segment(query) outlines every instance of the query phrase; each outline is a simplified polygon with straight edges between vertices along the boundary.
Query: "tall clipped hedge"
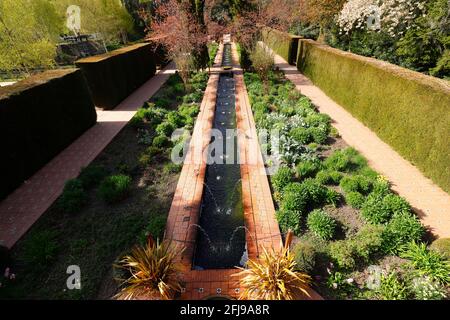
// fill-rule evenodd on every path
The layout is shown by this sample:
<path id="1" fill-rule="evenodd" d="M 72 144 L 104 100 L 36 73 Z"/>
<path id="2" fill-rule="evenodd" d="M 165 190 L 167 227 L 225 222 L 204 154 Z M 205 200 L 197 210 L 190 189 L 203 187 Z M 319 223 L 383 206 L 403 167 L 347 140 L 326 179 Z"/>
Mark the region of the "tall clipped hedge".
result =
<path id="1" fill-rule="evenodd" d="M 300 40 L 297 68 L 308 77 L 330 97 L 345 108 L 363 123 L 374 131 L 383 140 L 394 148 L 404 157 L 409 160 L 446 191 L 450 193 L 450 86 L 448 82 L 371 58 L 363 57 L 326 46 L 311 40 Z"/>
<path id="2" fill-rule="evenodd" d="M 95 123 L 97 118 L 95 108 L 86 82 L 81 71 L 77 69 L 67 69 L 48 71 L 29 78 L 14 85 L 0 88 L 0 148 L 2 156 L 0 158 L 0 199 L 6 196 L 32 175 Z"/>
<path id="3" fill-rule="evenodd" d="M 301 37 L 278 31 L 274 29 L 268 28 L 264 28 L 262 31 L 263 42 L 267 44 L 279 55 L 285 59 L 288 63 L 292 65 L 296 63 L 298 47 L 299 42 L 298 41 Z"/>
<path id="4" fill-rule="evenodd" d="M 148 43 L 141 43 L 116 50 L 106 54 L 85 58 L 77 61 L 76 65 L 83 70 L 88 82 L 96 106 L 108 110 L 113 109 L 121 102 L 153 76 L 156 71 L 156 60 L 155 53 L 152 49 L 152 45 Z"/>

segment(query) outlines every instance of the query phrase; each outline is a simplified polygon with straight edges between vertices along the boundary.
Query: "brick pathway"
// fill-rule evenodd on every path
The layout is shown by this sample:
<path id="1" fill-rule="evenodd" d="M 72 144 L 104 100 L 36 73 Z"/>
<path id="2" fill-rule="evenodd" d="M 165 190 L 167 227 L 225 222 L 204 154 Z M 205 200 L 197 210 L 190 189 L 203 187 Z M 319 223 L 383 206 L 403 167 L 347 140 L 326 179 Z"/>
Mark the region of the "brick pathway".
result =
<path id="1" fill-rule="evenodd" d="M 310 98 L 322 113 L 328 114 L 333 120 L 333 124 L 347 143 L 356 149 L 367 158 L 370 166 L 388 178 L 392 185 L 392 189 L 408 201 L 422 221 L 437 237 L 446 238 L 450 237 L 450 195 L 444 191 L 421 173 L 416 167 L 402 157 L 398 153 L 385 143 L 373 132 L 356 119 L 342 107 L 332 100 L 306 77 L 299 72 L 296 67 L 288 64 L 281 56 L 275 55 L 275 65 L 285 73 L 286 78 L 295 84 L 297 89 L 304 95 Z"/>
<path id="2" fill-rule="evenodd" d="M 122 102 L 116 109 L 109 111 L 98 111 L 98 123 L 87 131 L 68 147 L 35 174 L 21 186 L 0 203 L 0 245 L 11 248 L 52 204 L 58 197 L 62 191 L 65 181 L 77 176 L 81 168 L 86 166 L 95 159 L 100 152 L 109 144 L 134 115 L 137 109 L 154 94 L 159 90 L 171 74 L 175 74 L 175 66 L 172 62 Z"/>

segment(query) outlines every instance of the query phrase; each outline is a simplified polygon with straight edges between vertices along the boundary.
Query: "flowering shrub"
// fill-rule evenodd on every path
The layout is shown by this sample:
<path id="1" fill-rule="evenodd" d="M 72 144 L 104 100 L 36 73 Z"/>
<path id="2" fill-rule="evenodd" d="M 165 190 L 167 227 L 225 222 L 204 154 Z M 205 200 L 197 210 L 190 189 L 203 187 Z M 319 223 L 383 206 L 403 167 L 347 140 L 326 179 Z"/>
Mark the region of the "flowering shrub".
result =
<path id="1" fill-rule="evenodd" d="M 413 25 L 414 20 L 424 9 L 424 3 L 420 1 L 394 0 L 349 0 L 344 6 L 337 19 L 337 22 L 341 32 L 348 34 L 355 30 L 367 30 L 384 31 L 393 36 L 401 35 Z"/>

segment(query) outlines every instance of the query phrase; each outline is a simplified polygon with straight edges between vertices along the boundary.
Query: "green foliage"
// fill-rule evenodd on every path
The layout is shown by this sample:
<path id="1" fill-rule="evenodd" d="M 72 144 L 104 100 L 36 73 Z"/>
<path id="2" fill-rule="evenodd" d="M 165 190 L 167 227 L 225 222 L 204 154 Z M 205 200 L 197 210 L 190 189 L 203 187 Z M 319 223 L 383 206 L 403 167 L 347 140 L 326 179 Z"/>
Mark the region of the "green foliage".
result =
<path id="1" fill-rule="evenodd" d="M 337 171 L 323 170 L 318 172 L 316 176 L 316 180 L 322 184 L 331 185 L 338 185 L 343 177 L 343 174 Z"/>
<path id="2" fill-rule="evenodd" d="M 83 168 L 82 169 L 78 178 L 81 181 L 83 188 L 88 189 L 100 183 L 103 178 L 107 175 L 107 170 L 102 166 L 90 165 L 90 166 Z"/>
<path id="3" fill-rule="evenodd" d="M 283 200 L 280 206 L 286 210 L 297 211 L 304 215 L 309 210 L 322 205 L 326 202 L 328 194 L 328 188 L 322 185 L 313 179 L 307 179 L 301 183 L 291 183 L 286 186 L 283 193 Z"/>
<path id="4" fill-rule="evenodd" d="M 21 256 L 26 265 L 30 267 L 37 268 L 44 268 L 48 266 L 56 257 L 60 248 L 56 239 L 58 235 L 57 231 L 51 230 L 43 230 L 45 231 L 32 232 L 23 245 L 23 254 Z"/>
<path id="5" fill-rule="evenodd" d="M 307 128 L 301 127 L 292 128 L 288 135 L 297 142 L 301 144 L 306 145 L 312 142 L 313 140 L 312 132 Z"/>
<path id="6" fill-rule="evenodd" d="M 131 177 L 124 175 L 115 175 L 107 177 L 103 180 L 99 187 L 99 195 L 104 201 L 108 203 L 112 203 L 117 202 L 125 198 L 128 194 L 130 190 L 132 181 Z"/>
<path id="7" fill-rule="evenodd" d="M 276 216 L 278 223 L 280 227 L 283 232 L 287 232 L 288 230 L 292 230 L 296 236 L 300 235 L 302 224 L 302 220 L 303 216 L 301 211 L 293 210 L 282 208 L 276 212 Z"/>
<path id="8" fill-rule="evenodd" d="M 370 192 L 371 190 L 372 185 L 372 181 L 366 177 L 361 175 L 356 175 L 352 176 L 347 176 L 343 178 L 340 182 L 340 187 L 347 193 L 354 192 L 358 192 L 362 194 L 366 194 Z"/>
<path id="9" fill-rule="evenodd" d="M 408 259 L 418 275 L 421 276 L 428 276 L 432 281 L 436 281 L 444 285 L 450 284 L 450 261 L 448 260 L 441 254 L 432 250 L 428 250 L 424 243 L 409 242 L 403 249 L 400 254 L 402 258 Z"/>
<path id="10" fill-rule="evenodd" d="M 310 274 L 314 269 L 316 264 L 316 260 L 317 252 L 313 244 L 309 242 L 303 242 L 301 241 L 295 245 L 293 252 L 295 257 L 296 267 L 297 270 L 303 272 Z"/>
<path id="11" fill-rule="evenodd" d="M 337 150 L 324 161 L 324 164 L 327 169 L 332 170 L 343 172 L 352 172 L 367 166 L 367 162 L 354 148 L 348 148 L 343 150 Z"/>
<path id="12" fill-rule="evenodd" d="M 165 229 L 167 221 L 167 217 L 163 215 L 153 215 L 150 219 L 149 223 L 142 232 L 138 240 L 141 245 L 145 245 L 147 242 L 148 237 L 151 236 L 155 241 L 164 239 L 163 238 Z"/>
<path id="13" fill-rule="evenodd" d="M 337 207 L 339 203 L 340 203 L 342 199 L 342 195 L 338 192 L 330 188 L 327 189 L 326 199 L 325 203 L 333 205 L 335 207 Z"/>
<path id="14" fill-rule="evenodd" d="M 381 251 L 383 243 L 383 235 L 385 227 L 379 225 L 375 226 L 371 225 L 364 225 L 361 229 L 352 239 L 353 243 L 354 252 L 356 256 L 362 259 L 367 263 L 373 256 Z"/>
<path id="15" fill-rule="evenodd" d="M 53 3 L 45 0 L 2 0 L 0 3 L 0 35 L 2 35 L 0 43 L 0 70 L 9 71 L 17 70 L 24 73 L 30 73 L 31 69 L 40 68 L 50 68 L 54 66 L 56 55 L 56 43 L 63 28 L 63 20 L 54 7 Z"/>
<path id="16" fill-rule="evenodd" d="M 168 122 L 163 122 L 156 127 L 156 131 L 158 135 L 163 136 L 171 136 L 171 135 L 176 128 L 175 127 L 172 123 Z"/>
<path id="17" fill-rule="evenodd" d="M 402 246 L 412 241 L 420 241 L 425 233 L 425 229 L 419 220 L 414 214 L 408 213 L 400 213 L 394 215 L 390 222 L 386 225 L 386 229 L 383 235 L 383 248 L 384 252 L 391 253 L 398 253 Z"/>
<path id="18" fill-rule="evenodd" d="M 330 256 L 336 263 L 340 268 L 347 269 L 353 269 L 356 265 L 354 245 L 353 241 L 344 240 L 341 240 L 330 243 L 329 248 L 329 252 Z"/>
<path id="19" fill-rule="evenodd" d="M 291 169 L 283 166 L 279 168 L 279 169 L 271 178 L 272 185 L 275 190 L 275 191 L 280 192 L 292 181 L 292 178 L 293 174 Z"/>
<path id="20" fill-rule="evenodd" d="M 301 39 L 303 46 L 303 54 L 299 56 L 297 66 L 301 72 L 307 76 L 331 98 L 347 110 L 356 118 L 375 132 L 379 137 L 416 166 L 446 191 L 450 193 L 450 172 L 448 168 L 450 157 L 447 138 L 450 134 L 449 118 L 446 106 L 450 104 L 450 96 L 442 81 L 415 74 L 411 72 L 394 68 L 388 68 L 379 62 L 359 57 L 310 42 Z"/>
<path id="21" fill-rule="evenodd" d="M 434 241 L 433 242 L 430 247 L 430 249 L 440 253 L 441 254 L 449 260 L 450 260 L 450 238 L 441 238 Z"/>
<path id="22" fill-rule="evenodd" d="M 357 192 L 350 192 L 345 194 L 345 199 L 347 203 L 348 204 L 353 208 L 357 209 L 361 209 L 361 208 L 364 204 L 366 199 L 365 198 L 361 193 Z"/>
<path id="23" fill-rule="evenodd" d="M 363 262 L 367 262 L 375 255 L 381 251 L 383 242 L 384 226 L 376 226 L 366 225 L 354 236 L 349 239 L 332 242 L 329 246 L 329 252 L 331 257 L 337 264 L 340 268 L 349 269 L 355 268 L 356 264 L 361 261 Z"/>
<path id="24" fill-rule="evenodd" d="M 330 240 L 334 237 L 336 230 L 337 224 L 335 220 L 331 217 L 323 210 L 313 210 L 308 216 L 307 221 L 307 225 L 310 231 L 315 235 L 324 240 Z"/>
<path id="25" fill-rule="evenodd" d="M 391 218 L 395 214 L 403 214 L 408 215 L 410 212 L 410 207 L 408 203 L 404 199 L 399 196 L 393 194 L 389 194 L 385 195 L 377 193 L 371 193 L 362 207 L 361 213 L 364 218 L 369 222 L 373 224 L 382 223 L 387 223 Z"/>
<path id="26" fill-rule="evenodd" d="M 88 199 L 87 195 L 83 187 L 83 182 L 79 179 L 71 179 L 73 180 L 68 180 L 65 184 L 62 194 L 58 200 L 57 205 L 61 210 L 67 213 L 75 213 L 79 212 L 82 208 L 87 203 Z"/>
<path id="27" fill-rule="evenodd" d="M 398 276 L 394 271 L 386 275 L 382 274 L 381 276 L 380 287 L 377 291 L 377 295 L 379 299 L 386 300 L 404 300 L 408 299 L 409 295 L 408 288 Z"/>
<path id="28" fill-rule="evenodd" d="M 171 141 L 165 135 L 161 135 L 154 138 L 153 141 L 152 145 L 153 147 L 162 149 L 171 146 Z"/>
<path id="29" fill-rule="evenodd" d="M 314 160 L 309 160 L 301 162 L 296 166 L 296 176 L 301 179 L 309 178 L 313 178 L 316 174 L 321 168 L 321 164 L 320 161 Z"/>
<path id="30" fill-rule="evenodd" d="M 182 168 L 182 165 L 170 162 L 164 166 L 163 170 L 165 174 L 172 174 L 181 172 Z"/>

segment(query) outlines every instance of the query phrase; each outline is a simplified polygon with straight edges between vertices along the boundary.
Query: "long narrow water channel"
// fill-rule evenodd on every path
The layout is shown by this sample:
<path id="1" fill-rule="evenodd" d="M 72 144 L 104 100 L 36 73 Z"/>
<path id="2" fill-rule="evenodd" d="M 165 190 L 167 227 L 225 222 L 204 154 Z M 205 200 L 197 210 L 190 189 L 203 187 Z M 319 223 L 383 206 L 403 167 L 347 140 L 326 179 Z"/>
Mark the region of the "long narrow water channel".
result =
<path id="1" fill-rule="evenodd" d="M 194 268 L 198 270 L 231 268 L 245 265 L 247 258 L 244 217 L 242 202 L 242 188 L 238 150 L 238 140 L 236 135 L 235 82 L 232 72 L 221 74 L 218 85 L 217 97 L 213 129 L 218 130 L 212 136 L 208 154 L 209 160 L 206 170 L 205 184 L 202 201 L 194 261 Z M 224 49 L 223 66 L 230 64 L 231 58 L 231 47 L 226 44 Z"/>

